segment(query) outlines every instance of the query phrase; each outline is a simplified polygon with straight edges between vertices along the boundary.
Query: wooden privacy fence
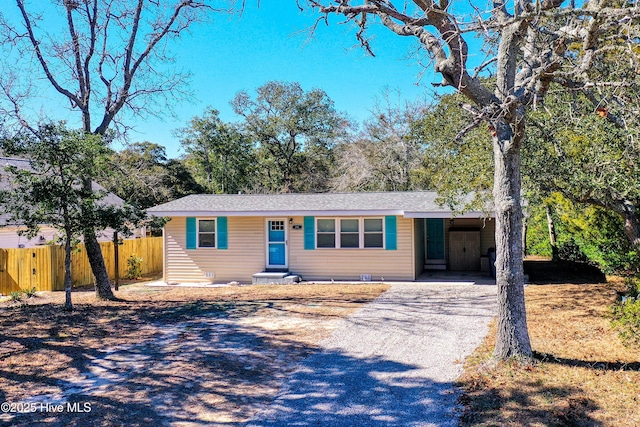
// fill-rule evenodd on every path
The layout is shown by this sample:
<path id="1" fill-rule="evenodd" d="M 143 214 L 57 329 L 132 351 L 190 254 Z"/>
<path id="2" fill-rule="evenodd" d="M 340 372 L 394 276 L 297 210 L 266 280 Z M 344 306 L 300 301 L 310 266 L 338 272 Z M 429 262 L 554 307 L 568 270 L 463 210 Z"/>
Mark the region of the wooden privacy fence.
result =
<path id="1" fill-rule="evenodd" d="M 12 249 L 0 249 L 0 294 L 6 295 L 13 291 L 36 288 L 37 291 L 43 291 L 64 290 L 64 247 L 50 245 L 32 248 Z M 143 275 L 162 272 L 163 264 L 163 248 L 162 237 L 145 238 L 124 240 L 118 248 L 119 272 L 120 278 L 125 278 L 127 274 L 127 260 L 133 255 L 143 259 L 141 266 Z M 94 283 L 92 271 L 83 244 L 79 244 L 72 254 L 71 262 L 72 268 L 72 282 L 74 287 L 89 285 Z M 110 279 L 115 279 L 115 264 L 114 243 L 101 241 L 100 245 Z"/>

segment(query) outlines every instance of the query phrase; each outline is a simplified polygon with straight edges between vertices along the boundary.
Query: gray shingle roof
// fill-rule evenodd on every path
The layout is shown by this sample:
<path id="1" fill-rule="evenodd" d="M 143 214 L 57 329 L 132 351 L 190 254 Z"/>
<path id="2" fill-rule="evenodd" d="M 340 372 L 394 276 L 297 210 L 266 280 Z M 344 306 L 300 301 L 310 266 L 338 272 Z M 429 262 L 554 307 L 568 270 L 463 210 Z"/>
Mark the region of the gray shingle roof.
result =
<path id="1" fill-rule="evenodd" d="M 30 170 L 31 168 L 29 160 L 13 158 L 0 157 L 0 189 L 8 189 L 10 185 L 9 181 L 4 177 L 4 172 L 6 167 L 10 166 L 14 166 L 20 169 Z"/>
<path id="2" fill-rule="evenodd" d="M 254 216 L 277 215 L 400 215 L 408 217 L 450 217 L 453 211 L 447 207 L 441 207 L 436 201 L 438 193 L 426 191 L 411 192 L 334 193 L 302 194 L 278 194 L 266 195 L 262 194 L 214 195 L 192 195 L 147 209 L 150 214 L 158 216 Z M 483 214 L 479 212 L 465 214 L 477 217 Z"/>
<path id="3" fill-rule="evenodd" d="M 9 166 L 14 166 L 20 169 L 31 169 L 30 164 L 28 160 L 12 158 L 0 157 L 0 190 L 5 190 L 10 189 L 11 184 L 5 175 L 5 168 Z M 9 218 L 9 215 L 5 213 L 2 206 L 0 206 L 0 226 L 6 225 Z"/>

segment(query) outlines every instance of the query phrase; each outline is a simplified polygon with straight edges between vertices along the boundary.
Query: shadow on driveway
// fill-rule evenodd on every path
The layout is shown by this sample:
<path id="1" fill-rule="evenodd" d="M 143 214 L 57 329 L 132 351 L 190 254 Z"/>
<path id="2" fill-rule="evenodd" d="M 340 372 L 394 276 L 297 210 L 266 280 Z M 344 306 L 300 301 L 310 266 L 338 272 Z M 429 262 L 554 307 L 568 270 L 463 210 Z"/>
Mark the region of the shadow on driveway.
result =
<path id="1" fill-rule="evenodd" d="M 285 392 L 280 395 L 273 405 L 259 415 L 249 426 L 421 426 L 425 425 L 456 426 L 458 421 L 455 412 L 457 395 L 451 382 L 435 382 L 424 377 L 419 367 L 406 365 L 378 358 L 358 359 L 334 352 L 324 352 L 312 356 L 287 382 Z"/>
<path id="2" fill-rule="evenodd" d="M 393 285 L 389 291 L 345 320 L 329 339 L 321 343 L 324 350 L 309 357 L 301 363 L 272 404 L 261 412 L 248 425 L 255 426 L 454 426 L 458 424 L 457 390 L 453 382 L 461 374 L 463 361 L 480 343 L 488 331 L 488 322 L 494 317 L 495 287 L 470 285 L 403 283 Z"/>

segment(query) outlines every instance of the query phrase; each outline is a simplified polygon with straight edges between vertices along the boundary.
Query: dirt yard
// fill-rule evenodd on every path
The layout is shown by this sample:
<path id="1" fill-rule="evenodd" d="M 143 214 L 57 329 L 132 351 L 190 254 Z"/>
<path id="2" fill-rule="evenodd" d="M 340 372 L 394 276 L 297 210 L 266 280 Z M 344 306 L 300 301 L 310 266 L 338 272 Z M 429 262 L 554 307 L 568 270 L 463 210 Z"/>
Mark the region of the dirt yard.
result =
<path id="1" fill-rule="evenodd" d="M 185 426 L 206 423 L 217 424 L 242 423 L 269 402 L 294 364 L 317 350 L 317 343 L 332 332 L 340 320 L 388 289 L 388 285 L 370 284 L 339 285 L 243 286 L 203 288 L 147 287 L 140 283 L 121 287 L 117 294 L 119 301 L 97 302 L 91 291 L 73 292 L 75 310 L 69 314 L 62 310 L 64 292 L 43 293 L 22 303 L 0 302 L 0 403 L 4 402 L 0 414 L 0 425 L 30 426 L 42 423 L 53 426 L 119 425 L 136 426 L 159 425 Z"/>
<path id="2" fill-rule="evenodd" d="M 625 346 L 612 328 L 608 315 L 610 306 L 616 299 L 615 291 L 625 289 L 621 278 L 607 279 L 587 266 L 581 266 L 570 263 L 553 263 L 543 260 L 525 263 L 525 269 L 531 276 L 531 285 L 526 287 L 527 317 L 531 341 L 538 363 L 526 369 L 518 368 L 509 363 L 494 366 L 489 362 L 495 343 L 496 327 L 495 321 L 485 341 L 466 362 L 465 373 L 458 381 L 465 394 L 462 401 L 465 407 L 461 425 L 466 426 L 573 426 L 612 427 L 640 425 L 640 349 Z"/>

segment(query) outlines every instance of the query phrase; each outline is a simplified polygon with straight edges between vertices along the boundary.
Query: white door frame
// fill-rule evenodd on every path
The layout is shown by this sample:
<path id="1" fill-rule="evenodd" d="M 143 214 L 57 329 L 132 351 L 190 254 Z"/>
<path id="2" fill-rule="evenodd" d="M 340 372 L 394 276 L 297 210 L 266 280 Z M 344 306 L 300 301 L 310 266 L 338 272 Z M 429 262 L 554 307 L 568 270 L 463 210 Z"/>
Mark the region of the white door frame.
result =
<path id="1" fill-rule="evenodd" d="M 266 254 L 265 264 L 267 268 L 271 268 L 288 269 L 288 225 L 287 218 L 265 218 L 265 256 Z M 282 221 L 283 225 L 284 237 L 284 242 L 282 242 L 284 245 L 284 265 L 271 265 L 269 258 L 269 244 L 271 243 L 269 240 L 270 223 L 275 221 Z M 281 243 L 279 242 L 273 242 L 276 243 Z"/>

